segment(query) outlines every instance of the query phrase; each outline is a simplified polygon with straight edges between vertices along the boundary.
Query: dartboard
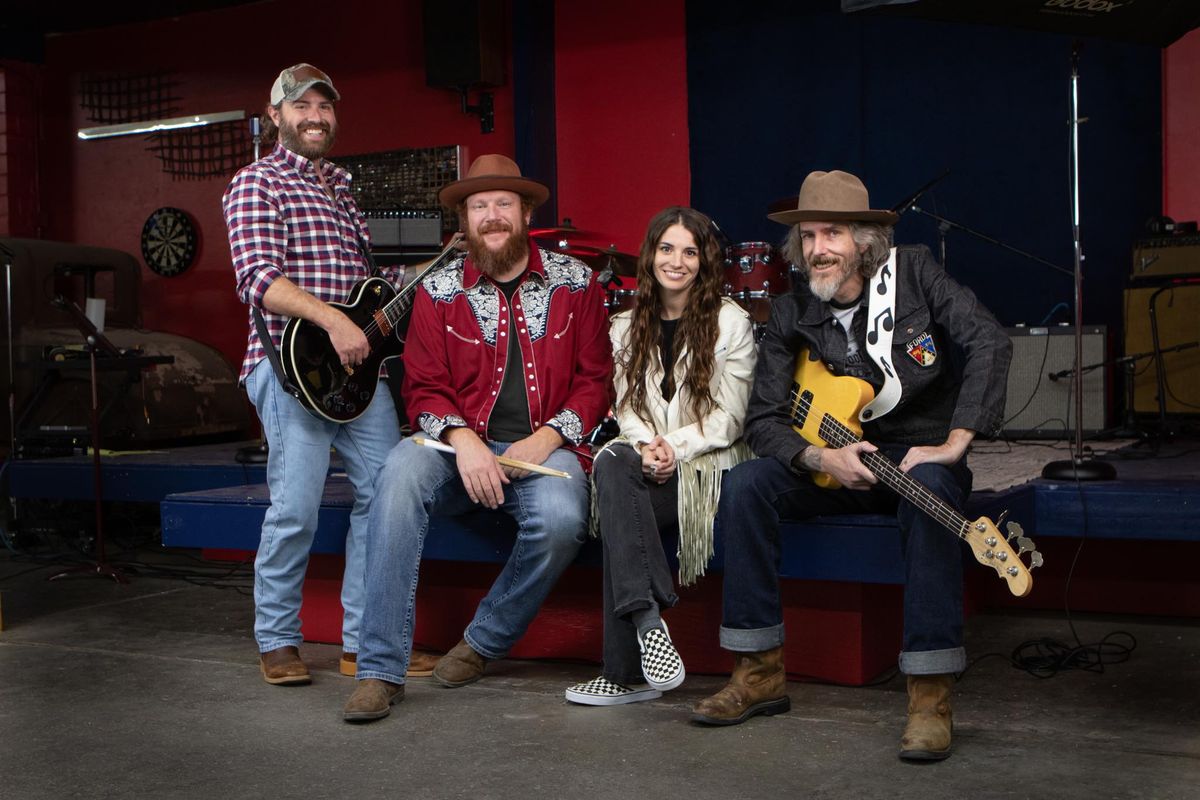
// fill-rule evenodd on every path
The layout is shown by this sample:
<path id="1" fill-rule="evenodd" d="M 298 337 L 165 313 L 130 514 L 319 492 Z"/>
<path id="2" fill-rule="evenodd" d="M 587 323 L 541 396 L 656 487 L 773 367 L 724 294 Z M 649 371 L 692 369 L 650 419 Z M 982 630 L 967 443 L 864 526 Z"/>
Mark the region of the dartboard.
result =
<path id="1" fill-rule="evenodd" d="M 162 207 L 152 213 L 144 225 L 141 238 L 142 253 L 147 266 L 157 274 L 166 277 L 178 275 L 191 266 L 195 258 L 197 241 L 195 225 L 185 211 L 171 207 Z"/>

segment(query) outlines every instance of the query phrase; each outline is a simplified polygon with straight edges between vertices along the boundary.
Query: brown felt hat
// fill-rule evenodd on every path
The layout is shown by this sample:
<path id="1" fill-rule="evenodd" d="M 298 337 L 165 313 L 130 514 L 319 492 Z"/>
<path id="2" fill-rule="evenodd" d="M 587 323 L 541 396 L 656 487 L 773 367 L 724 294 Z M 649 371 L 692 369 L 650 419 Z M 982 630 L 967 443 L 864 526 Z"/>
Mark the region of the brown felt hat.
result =
<path id="1" fill-rule="evenodd" d="M 867 189 L 860 179 L 849 173 L 835 170 L 830 172 L 815 171 L 806 176 L 797 198 L 789 198 L 772 204 L 768 218 L 779 223 L 790 225 L 808 221 L 854 221 L 892 225 L 900 216 L 892 211 L 871 209 Z"/>
<path id="2" fill-rule="evenodd" d="M 548 187 L 541 183 L 522 176 L 519 167 L 513 160 L 498 154 L 487 154 L 479 157 L 472 162 L 466 177 L 448 184 L 439 191 L 438 200 L 444 207 L 453 209 L 461 201 L 470 195 L 479 192 L 503 190 L 514 192 L 530 200 L 535 208 L 548 200 L 550 192 Z"/>

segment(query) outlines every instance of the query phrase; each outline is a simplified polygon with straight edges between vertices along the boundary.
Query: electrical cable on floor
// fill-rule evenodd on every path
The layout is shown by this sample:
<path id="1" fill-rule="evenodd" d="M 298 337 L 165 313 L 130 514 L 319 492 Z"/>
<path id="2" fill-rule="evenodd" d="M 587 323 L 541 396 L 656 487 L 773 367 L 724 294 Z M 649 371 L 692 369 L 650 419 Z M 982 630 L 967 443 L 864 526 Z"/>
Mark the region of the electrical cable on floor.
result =
<path id="1" fill-rule="evenodd" d="M 972 660 L 958 677 L 958 681 L 978 663 L 989 658 L 1006 658 L 1014 668 L 1020 669 L 1037 678 L 1051 678 L 1066 670 L 1080 670 L 1104 674 L 1107 666 L 1122 663 L 1129 660 L 1137 646 L 1137 640 L 1130 632 L 1118 630 L 1111 631 L 1095 642 L 1084 643 L 1075 628 L 1069 601 L 1070 591 L 1077 564 L 1087 540 L 1088 522 L 1086 499 L 1081 482 L 1077 476 L 1075 482 L 1082 515 L 1081 536 L 1069 569 L 1063 592 L 1064 613 L 1074 644 L 1046 637 L 1026 641 L 1016 646 L 1009 655 L 994 652 L 985 654 Z"/>

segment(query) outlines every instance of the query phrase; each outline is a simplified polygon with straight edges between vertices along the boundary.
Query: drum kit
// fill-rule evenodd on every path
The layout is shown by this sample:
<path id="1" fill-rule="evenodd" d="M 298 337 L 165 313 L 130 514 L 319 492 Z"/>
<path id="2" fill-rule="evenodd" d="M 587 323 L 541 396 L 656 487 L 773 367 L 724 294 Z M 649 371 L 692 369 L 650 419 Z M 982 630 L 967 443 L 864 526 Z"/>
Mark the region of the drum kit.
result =
<path id="1" fill-rule="evenodd" d="M 789 291 L 798 269 L 784 259 L 778 248 L 766 242 L 742 242 L 725 247 L 723 294 L 738 302 L 750 315 L 760 336 L 769 318 L 772 299 Z M 534 239 L 553 239 L 556 250 L 579 259 L 591 267 L 606 290 L 606 305 L 611 315 L 632 308 L 636 298 L 637 257 L 617 250 L 615 245 L 603 249 L 571 242 L 575 238 L 592 238 L 592 234 L 579 230 L 565 220 L 562 226 L 531 230 Z"/>

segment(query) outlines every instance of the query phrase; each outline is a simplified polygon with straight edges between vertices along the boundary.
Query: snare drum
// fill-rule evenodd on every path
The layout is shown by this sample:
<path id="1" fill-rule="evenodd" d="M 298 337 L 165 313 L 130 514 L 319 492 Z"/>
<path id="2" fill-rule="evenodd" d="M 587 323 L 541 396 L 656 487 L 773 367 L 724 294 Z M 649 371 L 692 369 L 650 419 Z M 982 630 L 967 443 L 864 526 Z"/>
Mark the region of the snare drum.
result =
<path id="1" fill-rule="evenodd" d="M 791 267 L 771 244 L 763 242 L 745 242 L 727 247 L 724 275 L 724 294 L 732 298 L 745 308 L 756 322 L 766 322 L 769 317 L 771 298 L 786 293 L 791 287 Z"/>

